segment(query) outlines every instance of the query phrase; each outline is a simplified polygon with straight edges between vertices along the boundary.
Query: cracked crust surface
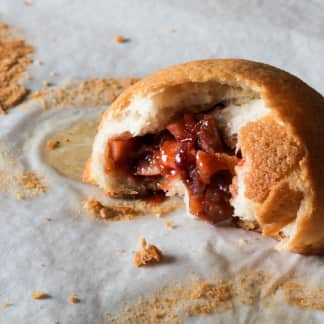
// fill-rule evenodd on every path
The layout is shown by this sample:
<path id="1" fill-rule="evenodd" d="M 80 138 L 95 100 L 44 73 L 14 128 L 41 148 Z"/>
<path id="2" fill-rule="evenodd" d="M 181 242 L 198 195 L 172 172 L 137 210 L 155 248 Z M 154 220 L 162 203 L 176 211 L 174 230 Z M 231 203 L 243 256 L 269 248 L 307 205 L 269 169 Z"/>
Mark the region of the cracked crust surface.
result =
<path id="1" fill-rule="evenodd" d="M 249 173 L 245 180 L 245 193 L 246 197 L 256 202 L 262 203 L 277 183 L 290 174 L 292 170 L 298 169 L 298 164 L 304 155 L 303 148 L 298 142 L 295 137 L 291 136 L 288 129 L 283 125 L 279 123 L 271 115 L 263 118 L 257 121 L 249 123 L 240 130 L 238 139 L 240 144 L 243 156 L 247 159 L 250 167 Z"/>
<path id="2" fill-rule="evenodd" d="M 264 234 L 275 233 L 287 223 L 279 215 L 290 215 L 298 209 L 295 228 L 290 237 L 288 247 L 291 251 L 301 253 L 324 253 L 324 173 L 322 169 L 324 162 L 324 126 L 324 100 L 321 95 L 302 81 L 289 73 L 265 64 L 237 59 L 222 59 L 216 60 L 195 61 L 175 66 L 158 72 L 140 81 L 125 91 L 105 113 L 101 124 L 103 128 L 105 120 L 121 120 L 124 111 L 134 97 L 144 97 L 175 86 L 213 81 L 226 85 L 251 89 L 259 94 L 271 112 L 271 116 L 255 123 L 249 124 L 242 130 L 248 138 L 242 141 L 242 150 L 254 167 L 246 174 L 247 194 L 252 201 L 258 204 L 264 224 Z M 294 192 L 289 192 L 282 201 L 278 199 L 283 188 L 278 185 L 282 179 L 288 179 L 290 187 Z M 294 207 L 290 210 L 286 208 L 290 203 Z M 277 211 L 271 214 L 271 209 Z"/>

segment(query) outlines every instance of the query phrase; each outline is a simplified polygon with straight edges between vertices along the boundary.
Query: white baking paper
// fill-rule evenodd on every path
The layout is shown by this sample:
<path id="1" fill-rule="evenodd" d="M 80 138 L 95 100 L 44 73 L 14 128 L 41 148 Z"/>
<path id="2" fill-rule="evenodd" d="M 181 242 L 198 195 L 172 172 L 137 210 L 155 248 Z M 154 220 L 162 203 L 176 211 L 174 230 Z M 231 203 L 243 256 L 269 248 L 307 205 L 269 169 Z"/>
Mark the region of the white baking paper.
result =
<path id="1" fill-rule="evenodd" d="M 263 270 L 277 278 L 293 272 L 303 281 L 320 285 L 324 278 L 323 257 L 307 257 L 274 250 L 276 241 L 262 237 L 258 234 L 228 227 L 217 227 L 186 217 L 182 209 L 166 217 L 174 222 L 175 228 L 171 230 L 164 227 L 162 219 L 151 217 L 138 218 L 134 221 L 106 223 L 96 222 L 83 210 L 81 200 L 90 195 L 103 198 L 96 188 L 70 180 L 60 175 L 43 162 L 40 153 L 45 138 L 52 132 L 78 120 L 95 118 L 107 107 L 76 107 L 60 110 L 54 108 L 44 111 L 36 100 L 21 108 L 12 109 L 7 116 L 0 116 L 0 138 L 17 157 L 19 166 L 27 170 L 33 170 L 45 175 L 48 188 L 47 193 L 34 198 L 17 201 L 15 196 L 0 192 L 0 303 L 12 302 L 12 307 L 0 310 L 0 323 L 52 323 L 56 320 L 63 324 L 103 323 L 107 312 L 115 312 L 124 304 L 161 286 L 174 280 L 185 281 L 193 275 L 207 277 L 214 272 L 221 278 L 230 278 L 244 270 Z M 23 83 L 34 91 L 41 89 L 43 80 L 58 86 L 73 81 L 110 76 L 143 76 L 163 67 L 194 59 L 221 57 L 238 57 L 267 62 L 296 74 L 324 94 L 323 36 L 324 32 L 324 3 L 316 0 L 302 1 L 207 1 L 181 0 L 177 1 L 131 0 L 30 0 L 30 6 L 24 5 L 22 0 L 0 0 L 0 20 L 15 27 L 35 49 L 33 57 L 37 63 L 31 65 L 28 72 L 32 79 Z M 324 321 L 324 312 L 308 311 L 282 303 L 268 308 L 242 306 L 217 315 L 185 319 L 189 323 L 318 323 Z M 136 269 L 131 263 L 141 235 L 161 249 L 172 261 L 153 267 Z M 50 299 L 35 302 L 30 295 L 36 290 L 42 290 L 51 295 Z M 130 39 L 126 44 L 116 44 L 113 40 L 118 33 Z M 81 300 L 81 304 L 70 304 L 67 299 L 74 292 Z M 51 218 L 51 222 L 44 221 L 44 217 Z"/>

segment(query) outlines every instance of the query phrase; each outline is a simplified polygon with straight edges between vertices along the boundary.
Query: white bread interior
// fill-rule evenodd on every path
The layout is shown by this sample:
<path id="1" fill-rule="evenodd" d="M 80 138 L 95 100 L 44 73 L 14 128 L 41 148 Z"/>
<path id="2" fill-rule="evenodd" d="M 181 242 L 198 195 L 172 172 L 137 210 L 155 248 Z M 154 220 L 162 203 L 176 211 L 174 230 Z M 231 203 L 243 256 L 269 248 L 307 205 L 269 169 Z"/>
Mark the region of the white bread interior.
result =
<path id="1" fill-rule="evenodd" d="M 230 202 L 234 209 L 234 215 L 232 216 L 239 217 L 243 221 L 254 221 L 257 219 L 255 210 L 254 203 L 245 196 L 245 186 L 244 182 L 245 176 L 249 168 L 247 163 L 242 166 L 237 166 L 235 169 L 236 175 L 237 195 L 232 198 Z"/>

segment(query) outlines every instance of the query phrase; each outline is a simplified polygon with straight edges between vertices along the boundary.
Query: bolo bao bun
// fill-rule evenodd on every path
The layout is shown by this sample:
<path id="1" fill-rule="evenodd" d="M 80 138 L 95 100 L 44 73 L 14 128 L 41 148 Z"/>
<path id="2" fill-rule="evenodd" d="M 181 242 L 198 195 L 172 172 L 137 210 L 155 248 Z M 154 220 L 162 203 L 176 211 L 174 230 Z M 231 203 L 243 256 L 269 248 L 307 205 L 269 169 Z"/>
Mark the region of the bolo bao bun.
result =
<path id="1" fill-rule="evenodd" d="M 126 90 L 103 115 L 93 146 L 92 154 L 84 174 L 85 181 L 98 185 L 107 195 L 120 197 L 129 196 L 139 196 L 163 190 L 169 196 L 175 195 L 184 196 L 189 213 L 214 223 L 234 217 L 243 228 L 261 230 L 263 235 L 279 238 L 282 246 L 293 252 L 311 254 L 324 252 L 324 101 L 322 96 L 298 78 L 286 72 L 266 64 L 236 59 L 216 59 L 191 62 L 167 68 L 143 79 Z"/>

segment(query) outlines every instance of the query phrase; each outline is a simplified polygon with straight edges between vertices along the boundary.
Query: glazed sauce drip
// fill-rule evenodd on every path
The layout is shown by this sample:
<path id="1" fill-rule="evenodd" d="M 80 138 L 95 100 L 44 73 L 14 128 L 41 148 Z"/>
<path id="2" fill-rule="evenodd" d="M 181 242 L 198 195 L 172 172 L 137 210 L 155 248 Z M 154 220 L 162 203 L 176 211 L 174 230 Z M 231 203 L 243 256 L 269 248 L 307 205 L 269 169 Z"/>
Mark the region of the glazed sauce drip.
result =
<path id="1" fill-rule="evenodd" d="M 111 158 L 120 169 L 140 179 L 165 179 L 170 182 L 177 178 L 182 180 L 189 192 L 189 203 L 191 213 L 212 223 L 217 223 L 230 218 L 234 212 L 229 202 L 231 195 L 229 188 L 231 184 L 235 166 L 241 161 L 223 142 L 214 116 L 207 114 L 200 116 L 188 113 L 174 122 L 169 124 L 166 129 L 156 134 L 149 134 L 137 137 L 111 140 L 108 145 Z"/>

